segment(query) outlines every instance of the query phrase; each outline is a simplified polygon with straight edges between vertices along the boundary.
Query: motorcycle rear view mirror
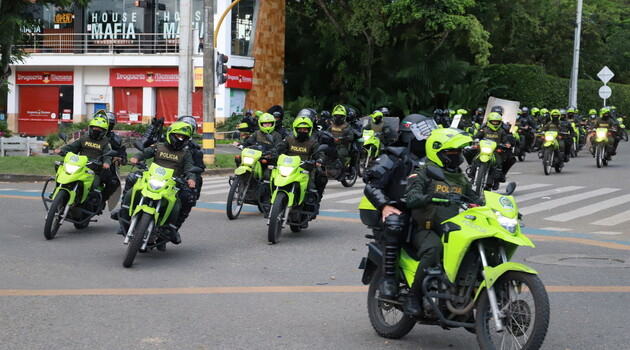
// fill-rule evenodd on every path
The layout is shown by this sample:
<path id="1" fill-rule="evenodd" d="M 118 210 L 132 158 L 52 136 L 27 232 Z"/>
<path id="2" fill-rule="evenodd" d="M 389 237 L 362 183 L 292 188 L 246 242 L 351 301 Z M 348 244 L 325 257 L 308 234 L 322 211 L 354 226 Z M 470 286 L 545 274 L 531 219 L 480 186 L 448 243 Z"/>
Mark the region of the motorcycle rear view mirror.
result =
<path id="1" fill-rule="evenodd" d="M 516 183 L 515 182 L 511 182 L 507 185 L 506 190 L 506 195 L 510 195 L 514 192 L 516 187 Z"/>
<path id="2" fill-rule="evenodd" d="M 432 166 L 428 166 L 426 169 L 426 173 L 429 178 L 435 181 L 445 181 L 445 176 L 443 170 L 437 167 Z"/>
<path id="3" fill-rule="evenodd" d="M 143 151 L 144 150 L 144 146 L 142 142 L 140 140 L 136 140 L 134 144 L 137 149 L 141 151 Z"/>
<path id="4" fill-rule="evenodd" d="M 190 172 L 197 174 L 200 174 L 204 172 L 204 169 L 203 168 L 194 166 L 195 167 L 191 168 Z"/>
<path id="5" fill-rule="evenodd" d="M 118 152 L 114 150 L 110 150 L 105 154 L 104 155 L 104 156 L 113 157 L 118 155 Z"/>
<path id="6" fill-rule="evenodd" d="M 327 150 L 331 147 L 329 145 L 325 144 L 321 144 L 318 148 L 318 152 L 324 152 L 329 151 Z"/>

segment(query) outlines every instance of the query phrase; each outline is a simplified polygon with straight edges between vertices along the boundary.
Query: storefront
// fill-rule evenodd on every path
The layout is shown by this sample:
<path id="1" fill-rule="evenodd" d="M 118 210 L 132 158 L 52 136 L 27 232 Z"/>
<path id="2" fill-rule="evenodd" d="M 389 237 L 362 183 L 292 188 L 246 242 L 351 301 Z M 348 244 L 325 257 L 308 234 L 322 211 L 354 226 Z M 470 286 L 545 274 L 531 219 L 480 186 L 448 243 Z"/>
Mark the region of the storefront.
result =
<path id="1" fill-rule="evenodd" d="M 72 122 L 73 92 L 74 75 L 72 71 L 20 71 L 15 74 L 19 92 L 18 132 L 36 136 L 44 136 L 56 131 L 60 122 Z"/>

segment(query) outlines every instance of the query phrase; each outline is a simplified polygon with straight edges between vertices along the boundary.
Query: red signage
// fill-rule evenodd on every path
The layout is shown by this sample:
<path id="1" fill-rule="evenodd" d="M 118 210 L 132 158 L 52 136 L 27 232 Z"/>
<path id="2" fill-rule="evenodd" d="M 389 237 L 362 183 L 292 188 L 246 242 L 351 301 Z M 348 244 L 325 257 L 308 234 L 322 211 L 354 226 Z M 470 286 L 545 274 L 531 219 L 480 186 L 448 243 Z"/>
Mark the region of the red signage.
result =
<path id="1" fill-rule="evenodd" d="M 16 74 L 16 84 L 41 85 L 73 85 L 73 71 L 17 71 Z"/>
<path id="2" fill-rule="evenodd" d="M 116 68 L 114 69 L 110 69 L 110 85 L 114 87 L 178 87 L 179 78 L 178 68 Z"/>
<path id="3" fill-rule="evenodd" d="M 253 81 L 253 72 L 250 70 L 246 70 L 228 68 L 226 87 L 230 88 L 245 89 L 252 89 Z"/>

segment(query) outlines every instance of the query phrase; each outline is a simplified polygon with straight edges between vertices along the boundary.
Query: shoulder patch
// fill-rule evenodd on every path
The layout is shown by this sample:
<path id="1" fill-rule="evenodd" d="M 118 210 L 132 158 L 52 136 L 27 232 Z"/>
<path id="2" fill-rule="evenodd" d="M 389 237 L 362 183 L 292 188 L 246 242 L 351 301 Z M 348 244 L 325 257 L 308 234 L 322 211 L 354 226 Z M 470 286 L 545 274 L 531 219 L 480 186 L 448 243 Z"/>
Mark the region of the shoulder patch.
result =
<path id="1" fill-rule="evenodd" d="M 409 178 L 413 178 L 418 176 L 418 174 L 414 173 L 412 173 L 412 174 L 407 177 Z"/>

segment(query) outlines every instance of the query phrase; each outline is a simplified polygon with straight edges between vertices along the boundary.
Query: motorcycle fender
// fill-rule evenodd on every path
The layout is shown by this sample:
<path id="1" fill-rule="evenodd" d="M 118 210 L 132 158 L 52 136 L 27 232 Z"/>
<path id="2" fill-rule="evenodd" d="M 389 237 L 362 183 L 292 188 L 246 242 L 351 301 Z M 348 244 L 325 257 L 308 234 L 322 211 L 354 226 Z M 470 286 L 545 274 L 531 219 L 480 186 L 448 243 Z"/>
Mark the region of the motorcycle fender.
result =
<path id="1" fill-rule="evenodd" d="M 284 190 L 277 190 L 273 192 L 271 200 L 271 203 L 274 203 L 276 196 L 278 192 L 285 192 L 287 195 L 287 207 L 291 207 L 294 206 L 295 195 L 292 192 Z"/>
<path id="2" fill-rule="evenodd" d="M 235 175 L 241 175 L 247 172 L 251 171 L 251 168 L 247 166 L 240 166 L 234 171 Z"/>
<path id="3" fill-rule="evenodd" d="M 489 155 L 484 154 L 480 154 L 479 157 L 480 161 L 484 163 L 486 163 L 490 161 L 491 161 L 492 157 Z"/>
<path id="4" fill-rule="evenodd" d="M 58 186 L 57 186 L 53 194 L 52 199 L 54 200 L 60 191 L 64 191 L 68 192 L 69 196 L 69 198 L 67 204 L 67 205 L 71 205 L 74 204 L 75 199 L 76 195 L 76 192 L 70 190 L 64 187 Z"/>
<path id="5" fill-rule="evenodd" d="M 481 292 L 486 288 L 491 288 L 496 281 L 504 274 L 509 271 L 517 271 L 532 274 L 538 274 L 538 272 L 530 267 L 524 264 L 513 262 L 507 262 L 494 267 L 488 266 L 484 267 L 485 279 L 480 285 L 475 296 L 475 301 L 477 300 Z"/>
<path id="6" fill-rule="evenodd" d="M 376 242 L 372 242 L 368 244 L 368 256 L 363 258 L 360 264 L 359 268 L 364 270 L 362 278 L 362 282 L 365 286 L 369 284 L 375 271 L 377 270 L 380 265 L 382 261 L 382 252 L 380 248 Z"/>
<path id="7" fill-rule="evenodd" d="M 155 215 L 156 213 L 156 209 L 147 205 L 143 205 L 141 206 L 137 206 L 134 210 L 132 217 L 141 212 L 145 212 L 151 215 Z"/>

